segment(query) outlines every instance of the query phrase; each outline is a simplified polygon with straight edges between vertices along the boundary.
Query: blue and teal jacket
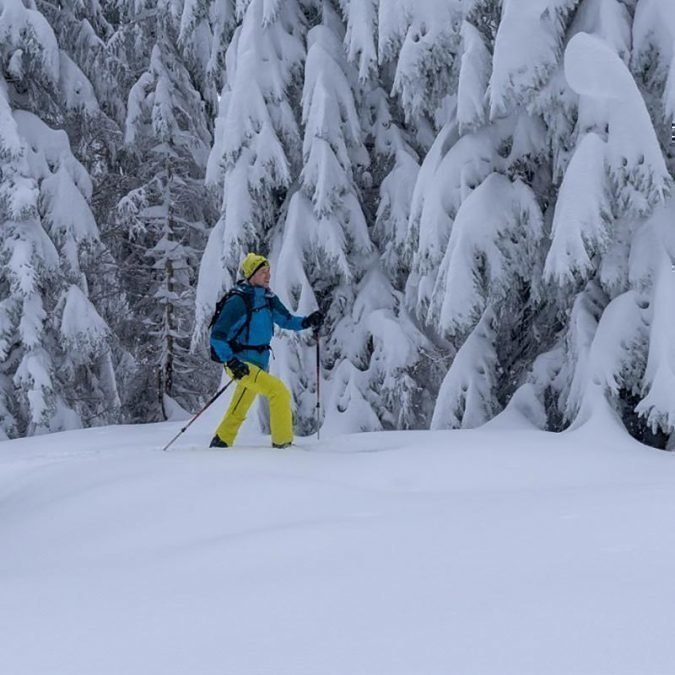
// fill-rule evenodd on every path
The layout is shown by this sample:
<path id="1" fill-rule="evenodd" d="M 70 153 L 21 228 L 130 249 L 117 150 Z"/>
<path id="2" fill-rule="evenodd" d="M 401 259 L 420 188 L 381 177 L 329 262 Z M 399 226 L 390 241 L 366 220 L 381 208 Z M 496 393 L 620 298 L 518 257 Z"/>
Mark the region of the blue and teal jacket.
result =
<path id="1" fill-rule="evenodd" d="M 261 286 L 255 286 L 245 282 L 238 282 L 237 293 L 227 299 L 212 329 L 210 341 L 212 348 L 223 364 L 233 357 L 243 361 L 252 363 L 267 371 L 270 353 L 269 346 L 274 333 L 274 323 L 285 329 L 298 331 L 304 328 L 302 324 L 304 317 L 293 316 L 273 292 Z M 250 321 L 247 306 L 247 300 L 250 304 Z M 246 294 L 248 300 L 243 299 L 240 294 Z M 249 347 L 259 347 L 262 349 L 254 349 Z"/>

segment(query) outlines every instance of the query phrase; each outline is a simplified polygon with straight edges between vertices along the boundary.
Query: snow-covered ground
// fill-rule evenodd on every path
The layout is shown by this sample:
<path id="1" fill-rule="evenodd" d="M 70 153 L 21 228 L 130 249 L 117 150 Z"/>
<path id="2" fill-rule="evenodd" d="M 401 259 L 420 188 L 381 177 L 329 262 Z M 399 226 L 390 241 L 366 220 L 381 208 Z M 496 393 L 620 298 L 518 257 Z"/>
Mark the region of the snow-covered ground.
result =
<path id="1" fill-rule="evenodd" d="M 5 675 L 663 675 L 675 673 L 675 456 L 636 444 L 606 419 L 601 423 L 557 436 L 497 423 L 479 431 L 379 433 L 300 441 L 300 447 L 282 451 L 267 449 L 268 439 L 247 435 L 235 450 L 206 450 L 210 429 L 196 423 L 168 453 L 159 449 L 180 427 L 176 424 L 100 428 L 0 443 L 0 671 Z"/>

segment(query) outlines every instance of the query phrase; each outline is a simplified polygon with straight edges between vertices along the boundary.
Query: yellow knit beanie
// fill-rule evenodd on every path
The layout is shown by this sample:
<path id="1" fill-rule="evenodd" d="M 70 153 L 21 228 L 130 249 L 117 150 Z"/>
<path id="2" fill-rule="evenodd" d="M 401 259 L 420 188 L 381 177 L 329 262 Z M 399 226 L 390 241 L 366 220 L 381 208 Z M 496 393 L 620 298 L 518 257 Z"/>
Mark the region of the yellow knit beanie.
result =
<path id="1" fill-rule="evenodd" d="M 261 267 L 270 266 L 268 259 L 261 255 L 251 252 L 244 257 L 240 267 L 243 277 L 248 281 Z"/>

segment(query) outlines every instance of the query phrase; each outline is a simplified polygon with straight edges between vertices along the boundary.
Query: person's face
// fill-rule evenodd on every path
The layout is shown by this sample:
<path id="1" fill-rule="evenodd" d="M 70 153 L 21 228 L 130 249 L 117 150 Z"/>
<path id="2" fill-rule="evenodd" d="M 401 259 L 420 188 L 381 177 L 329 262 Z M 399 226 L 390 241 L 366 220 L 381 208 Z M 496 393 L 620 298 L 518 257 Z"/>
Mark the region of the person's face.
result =
<path id="1" fill-rule="evenodd" d="M 266 265 L 257 270 L 256 273 L 249 279 L 249 283 L 255 286 L 262 286 L 266 288 L 269 288 L 271 273 L 270 267 Z"/>

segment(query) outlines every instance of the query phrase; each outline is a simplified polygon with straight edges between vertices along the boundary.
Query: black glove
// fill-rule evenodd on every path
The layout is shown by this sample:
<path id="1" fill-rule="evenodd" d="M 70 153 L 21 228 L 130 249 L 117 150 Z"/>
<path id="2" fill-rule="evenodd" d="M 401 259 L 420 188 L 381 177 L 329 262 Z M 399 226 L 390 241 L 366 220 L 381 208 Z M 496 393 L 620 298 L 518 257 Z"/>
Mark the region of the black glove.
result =
<path id="1" fill-rule="evenodd" d="M 241 361 L 235 357 L 234 357 L 227 361 L 227 366 L 231 372 L 234 379 L 238 380 L 245 376 L 249 374 L 249 368 L 247 364 Z"/>
<path id="2" fill-rule="evenodd" d="M 317 310 L 312 313 L 306 317 L 302 320 L 302 327 L 305 328 L 313 327 L 314 328 L 319 328 L 323 324 L 324 320 L 324 316 L 321 311 Z"/>

